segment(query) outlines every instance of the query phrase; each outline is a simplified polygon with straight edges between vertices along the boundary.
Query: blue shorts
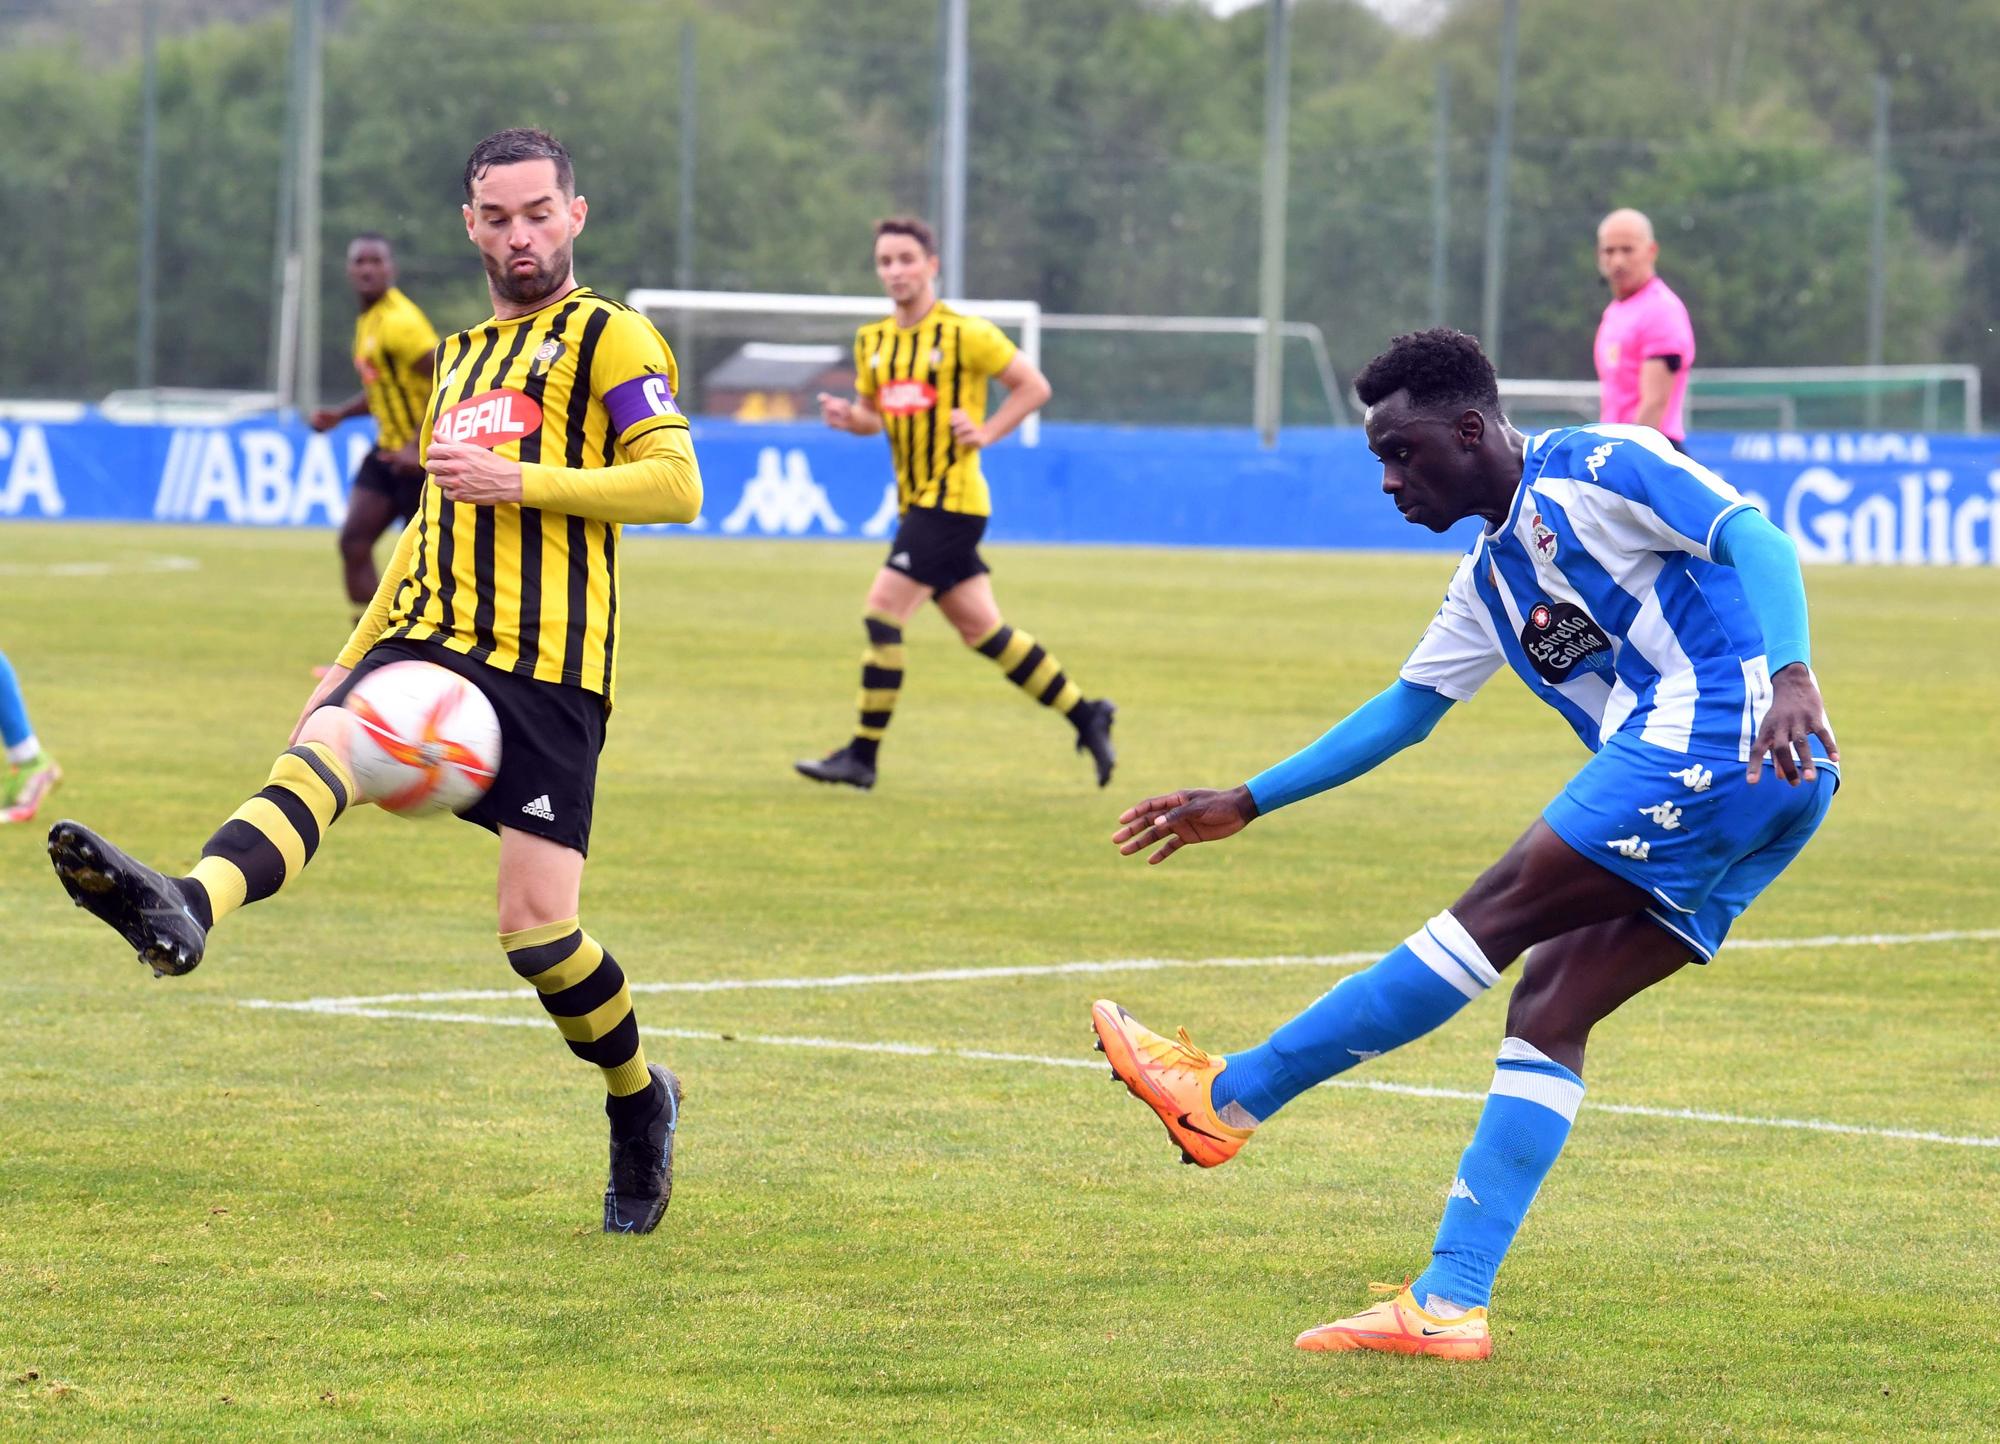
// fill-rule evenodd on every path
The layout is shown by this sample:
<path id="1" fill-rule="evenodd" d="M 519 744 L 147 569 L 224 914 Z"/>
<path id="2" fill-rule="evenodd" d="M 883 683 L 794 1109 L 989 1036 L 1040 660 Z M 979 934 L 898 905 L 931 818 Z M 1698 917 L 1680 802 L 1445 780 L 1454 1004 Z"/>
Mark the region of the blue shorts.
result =
<path id="1" fill-rule="evenodd" d="M 1817 782 L 1789 785 L 1768 763 L 1757 785 L 1745 781 L 1745 764 L 1733 759 L 1699 758 L 1660 749 L 1621 731 L 1586 764 L 1542 814 L 1545 822 L 1579 854 L 1650 893 L 1658 902 L 1646 915 L 1689 944 L 1699 962 L 1711 960 L 1733 922 L 1800 852 L 1823 820 L 1839 782 L 1836 768 L 1819 759 Z"/>

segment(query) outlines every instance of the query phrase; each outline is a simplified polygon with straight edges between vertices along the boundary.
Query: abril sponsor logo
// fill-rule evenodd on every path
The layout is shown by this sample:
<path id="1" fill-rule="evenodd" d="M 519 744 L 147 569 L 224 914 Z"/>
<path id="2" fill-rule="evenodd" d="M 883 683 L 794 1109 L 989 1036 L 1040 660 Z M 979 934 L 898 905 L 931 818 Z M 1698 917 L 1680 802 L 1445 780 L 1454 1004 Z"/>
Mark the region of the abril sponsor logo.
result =
<path id="1" fill-rule="evenodd" d="M 509 388 L 500 388 L 469 397 L 442 412 L 433 431 L 432 442 L 453 442 L 493 448 L 509 442 L 517 442 L 539 428 L 543 419 L 540 405 L 522 392 Z"/>
<path id="2" fill-rule="evenodd" d="M 936 405 L 937 395 L 935 387 L 927 382 L 915 380 L 895 380 L 884 385 L 878 394 L 877 409 L 885 414 L 901 416 L 914 414 L 932 409 Z"/>

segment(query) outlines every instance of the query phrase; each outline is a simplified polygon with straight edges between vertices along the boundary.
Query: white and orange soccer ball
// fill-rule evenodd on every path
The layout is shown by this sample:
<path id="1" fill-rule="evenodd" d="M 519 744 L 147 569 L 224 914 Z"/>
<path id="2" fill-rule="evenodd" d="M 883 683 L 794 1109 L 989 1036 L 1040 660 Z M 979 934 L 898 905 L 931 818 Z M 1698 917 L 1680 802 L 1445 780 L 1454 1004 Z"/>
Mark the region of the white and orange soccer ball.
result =
<path id="1" fill-rule="evenodd" d="M 411 817 L 466 810 L 481 798 L 492 784 L 500 759 L 500 725 L 491 704 L 475 685 L 443 667 L 418 660 L 387 664 L 363 677 L 351 690 L 344 704 L 355 720 L 350 739 L 350 765 L 360 795 L 388 811 Z"/>

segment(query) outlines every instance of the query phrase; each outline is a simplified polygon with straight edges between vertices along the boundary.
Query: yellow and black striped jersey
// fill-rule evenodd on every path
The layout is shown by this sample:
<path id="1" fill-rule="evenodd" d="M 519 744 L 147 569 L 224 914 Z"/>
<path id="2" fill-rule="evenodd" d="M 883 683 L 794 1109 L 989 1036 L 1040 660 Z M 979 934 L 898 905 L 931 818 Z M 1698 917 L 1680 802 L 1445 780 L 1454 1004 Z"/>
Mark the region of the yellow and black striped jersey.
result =
<path id="1" fill-rule="evenodd" d="M 939 301 L 912 327 L 899 327 L 893 316 L 858 329 L 855 344 L 856 389 L 880 413 L 897 473 L 900 509 L 929 508 L 980 516 L 991 515 L 991 501 L 978 450 L 959 447 L 950 427 L 952 409 L 961 407 L 976 424 L 985 420 L 989 379 L 1006 368 L 1018 348 L 993 322 L 960 313 Z"/>
<path id="2" fill-rule="evenodd" d="M 527 316 L 487 321 L 447 338 L 437 350 L 436 384 L 423 433 L 422 456 L 439 441 L 469 442 L 523 463 L 523 502 L 483 505 L 451 501 L 429 480 L 379 595 L 338 661 L 351 667 L 377 639 L 430 639 L 524 677 L 585 688 L 611 699 L 615 687 L 620 521 L 693 519 L 700 491 L 685 419 L 674 400 L 678 369 L 667 344 L 648 319 L 622 304 L 581 287 Z M 592 472 L 670 454 L 681 463 L 681 499 L 665 509 L 618 505 L 593 491 Z"/>
<path id="3" fill-rule="evenodd" d="M 392 287 L 356 317 L 353 357 L 369 410 L 378 428 L 378 446 L 386 450 L 399 450 L 415 438 L 429 404 L 433 378 L 420 372 L 419 363 L 437 347 L 438 335 L 425 313 L 398 288 Z"/>

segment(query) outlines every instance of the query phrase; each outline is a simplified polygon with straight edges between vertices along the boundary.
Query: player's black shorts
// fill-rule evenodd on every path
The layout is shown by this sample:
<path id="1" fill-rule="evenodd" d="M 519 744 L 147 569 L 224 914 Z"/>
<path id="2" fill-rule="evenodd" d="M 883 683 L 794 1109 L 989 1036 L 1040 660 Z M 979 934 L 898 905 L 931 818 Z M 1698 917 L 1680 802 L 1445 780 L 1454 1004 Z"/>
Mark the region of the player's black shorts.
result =
<path id="1" fill-rule="evenodd" d="M 357 681 L 371 671 L 396 661 L 415 660 L 438 664 L 471 681 L 492 704 L 501 728 L 501 763 L 489 792 L 460 816 L 496 833 L 502 825 L 546 838 L 587 855 L 592 819 L 597 762 L 605 737 L 607 715 L 602 697 L 583 688 L 517 676 L 466 656 L 434 641 L 385 640 L 373 646 L 325 702 L 340 705 Z"/>
<path id="2" fill-rule="evenodd" d="M 362 461 L 353 479 L 353 489 L 373 491 L 388 497 L 397 516 L 406 523 L 415 516 L 420 507 L 425 474 L 420 470 L 404 471 L 390 465 L 372 450 Z"/>
<path id="3" fill-rule="evenodd" d="M 911 508 L 903 514 L 885 565 L 942 594 L 969 579 L 990 571 L 977 549 L 989 518 L 929 508 Z"/>

